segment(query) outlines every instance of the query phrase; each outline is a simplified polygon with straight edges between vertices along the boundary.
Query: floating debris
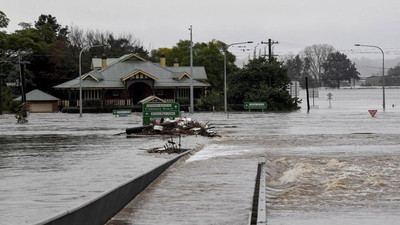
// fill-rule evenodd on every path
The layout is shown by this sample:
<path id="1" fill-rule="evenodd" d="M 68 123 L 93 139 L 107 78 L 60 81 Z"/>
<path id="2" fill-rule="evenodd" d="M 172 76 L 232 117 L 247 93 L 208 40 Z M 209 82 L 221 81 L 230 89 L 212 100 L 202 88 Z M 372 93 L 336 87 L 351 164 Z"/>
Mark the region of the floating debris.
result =
<path id="1" fill-rule="evenodd" d="M 162 147 L 148 149 L 147 152 L 150 153 L 159 153 L 178 154 L 182 153 L 190 149 L 185 149 L 181 148 L 181 136 L 179 133 L 178 138 L 179 136 L 179 140 L 178 144 L 175 143 L 173 139 L 173 135 L 171 135 L 171 139 Z"/>

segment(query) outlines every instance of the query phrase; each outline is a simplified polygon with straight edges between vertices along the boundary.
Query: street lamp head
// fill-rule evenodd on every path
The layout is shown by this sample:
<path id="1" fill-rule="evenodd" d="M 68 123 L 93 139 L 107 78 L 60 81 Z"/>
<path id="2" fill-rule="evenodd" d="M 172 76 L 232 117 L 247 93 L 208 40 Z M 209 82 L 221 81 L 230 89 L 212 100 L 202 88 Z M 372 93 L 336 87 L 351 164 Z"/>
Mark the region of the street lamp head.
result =
<path id="1" fill-rule="evenodd" d="M 360 46 L 360 44 L 355 44 L 355 46 Z"/>
<path id="2" fill-rule="evenodd" d="M 253 41 L 249 41 L 246 43 L 250 43 L 248 44 L 253 43 Z"/>

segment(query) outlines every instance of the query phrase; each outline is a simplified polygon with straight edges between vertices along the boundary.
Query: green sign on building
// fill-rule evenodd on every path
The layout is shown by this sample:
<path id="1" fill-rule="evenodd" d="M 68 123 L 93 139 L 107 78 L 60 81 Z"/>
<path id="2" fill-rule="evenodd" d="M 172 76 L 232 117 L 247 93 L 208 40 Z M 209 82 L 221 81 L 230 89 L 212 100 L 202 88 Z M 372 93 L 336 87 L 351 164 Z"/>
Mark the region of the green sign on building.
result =
<path id="1" fill-rule="evenodd" d="M 245 102 L 244 104 L 244 108 L 247 109 L 260 109 L 264 110 L 262 109 L 267 109 L 267 102 Z"/>
<path id="2" fill-rule="evenodd" d="M 180 117 L 180 107 L 179 103 L 171 103 L 156 102 L 152 103 L 144 103 L 142 107 L 143 117 L 143 125 L 149 125 L 152 120 L 155 120 L 163 118 L 169 118 L 173 119 L 176 117 Z"/>

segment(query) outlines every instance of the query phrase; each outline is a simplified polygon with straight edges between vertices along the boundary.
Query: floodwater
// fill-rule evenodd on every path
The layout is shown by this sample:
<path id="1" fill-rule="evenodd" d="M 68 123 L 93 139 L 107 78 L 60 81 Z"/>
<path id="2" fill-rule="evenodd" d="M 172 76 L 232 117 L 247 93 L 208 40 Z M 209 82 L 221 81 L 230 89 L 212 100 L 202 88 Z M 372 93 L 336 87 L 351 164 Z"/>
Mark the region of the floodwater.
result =
<path id="1" fill-rule="evenodd" d="M 115 187 L 171 159 L 173 155 L 150 154 L 143 150 L 164 145 L 168 140 L 156 139 L 128 138 L 124 135 L 114 136 L 127 128 L 141 125 L 141 118 L 139 114 L 127 117 L 115 117 L 111 114 L 84 114 L 81 119 L 78 114 L 31 114 L 28 118 L 29 122 L 25 124 L 17 124 L 14 115 L 0 115 L 0 224 L 30 224 L 44 220 L 86 202 Z M 194 148 L 207 143 L 207 139 L 199 137 L 189 137 L 182 140 L 187 140 L 183 148 Z"/>
<path id="2" fill-rule="evenodd" d="M 228 119 L 224 113 L 196 113 L 193 117 L 200 121 L 210 121 L 223 137 L 210 140 L 192 137 L 183 142 L 194 147 L 203 144 L 204 148 L 185 160 L 175 165 L 134 201 L 125 214 L 116 216 L 113 224 L 180 224 L 246 224 L 249 218 L 257 166 L 260 157 L 265 157 L 267 162 L 267 217 L 269 225 L 304 224 L 397 224 L 400 219 L 400 128 L 400 89 L 386 89 L 386 112 L 382 111 L 382 89 L 360 89 L 330 90 L 320 90 L 319 98 L 314 100 L 314 106 L 308 114 L 304 97 L 302 102 L 303 110 L 290 113 L 271 113 L 251 112 L 230 114 Z M 80 204 L 121 183 L 167 160 L 169 156 L 147 154 L 139 149 L 164 144 L 162 140 L 131 139 L 112 135 L 140 123 L 140 116 L 115 118 L 110 115 L 84 115 L 83 119 L 75 115 L 53 114 L 32 114 L 28 125 L 17 125 L 13 116 L 3 116 L 0 120 L 1 129 L 0 174 L 0 224 L 27 224 L 50 217 L 58 212 Z M 368 109 L 379 109 L 374 119 L 368 114 Z M 327 95 L 333 93 L 332 108 L 328 107 Z"/>
<path id="3" fill-rule="evenodd" d="M 250 213 L 257 166 L 260 157 L 266 157 L 267 165 L 267 225 L 350 224 L 400 224 L 400 142 L 399 138 L 400 106 L 400 90 L 386 90 L 387 111 L 382 113 L 382 89 L 355 90 L 320 90 L 320 99 L 314 99 L 314 107 L 308 114 L 306 110 L 290 113 L 264 113 L 256 112 L 231 114 L 228 120 L 224 114 L 201 113 L 195 115 L 202 120 L 211 120 L 218 130 L 224 134 L 222 138 L 215 139 L 203 149 L 193 155 L 183 163 L 179 163 L 166 173 L 120 214 L 113 218 L 109 225 L 132 224 L 247 224 Z M 329 108 L 327 95 L 330 91 L 333 95 L 332 108 Z M 373 118 L 368 114 L 368 109 L 378 109 L 377 115 Z M 307 104 L 303 101 L 303 108 Z"/>

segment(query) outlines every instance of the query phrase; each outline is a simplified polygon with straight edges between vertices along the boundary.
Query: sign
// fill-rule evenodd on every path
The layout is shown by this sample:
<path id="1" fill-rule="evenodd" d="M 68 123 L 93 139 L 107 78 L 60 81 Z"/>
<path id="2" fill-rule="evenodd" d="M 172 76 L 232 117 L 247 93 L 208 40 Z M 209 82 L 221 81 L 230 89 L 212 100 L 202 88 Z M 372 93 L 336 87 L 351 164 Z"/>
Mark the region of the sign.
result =
<path id="1" fill-rule="evenodd" d="M 143 121 L 143 125 L 149 125 L 153 119 L 154 120 L 155 120 L 163 118 L 169 118 L 173 119 L 176 117 L 180 117 L 180 107 L 179 103 L 174 103 L 152 102 L 150 103 L 145 103 L 142 105 Z"/>
<path id="2" fill-rule="evenodd" d="M 244 104 L 244 108 L 247 109 L 266 109 L 267 107 L 267 102 L 245 102 Z"/>
<path id="3" fill-rule="evenodd" d="M 378 110 L 368 110 L 368 111 L 373 118 L 376 114 Z"/>
<path id="4" fill-rule="evenodd" d="M 329 93 L 327 94 L 329 103 L 329 108 L 332 108 L 331 104 L 332 96 L 333 96 L 332 93 Z"/>
<path id="5" fill-rule="evenodd" d="M 130 109 L 114 109 L 113 111 L 113 115 L 116 116 L 121 116 L 119 117 L 123 116 L 126 116 L 131 114 L 132 112 L 132 110 Z"/>

